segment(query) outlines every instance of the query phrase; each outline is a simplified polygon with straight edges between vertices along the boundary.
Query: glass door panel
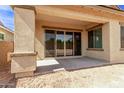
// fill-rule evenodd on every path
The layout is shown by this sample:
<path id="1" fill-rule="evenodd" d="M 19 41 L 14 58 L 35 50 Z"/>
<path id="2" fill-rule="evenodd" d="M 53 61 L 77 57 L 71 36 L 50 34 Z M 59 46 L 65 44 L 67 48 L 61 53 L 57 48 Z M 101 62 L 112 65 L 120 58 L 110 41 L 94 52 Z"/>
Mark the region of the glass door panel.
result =
<path id="1" fill-rule="evenodd" d="M 77 56 L 81 55 L 81 33 L 79 32 L 74 32 L 74 55 Z"/>
<path id="2" fill-rule="evenodd" d="M 66 32 L 65 37 L 65 42 L 66 44 L 65 43 L 66 47 L 66 56 L 73 56 L 73 32 Z"/>
<path id="3" fill-rule="evenodd" d="M 55 39 L 56 35 L 55 37 L 55 31 L 53 30 L 46 30 L 45 33 L 45 49 L 46 47 L 45 53 L 46 57 L 55 57 Z"/>
<path id="4" fill-rule="evenodd" d="M 62 31 L 57 31 L 56 36 L 56 51 L 58 58 L 60 56 L 64 56 L 64 32 Z"/>

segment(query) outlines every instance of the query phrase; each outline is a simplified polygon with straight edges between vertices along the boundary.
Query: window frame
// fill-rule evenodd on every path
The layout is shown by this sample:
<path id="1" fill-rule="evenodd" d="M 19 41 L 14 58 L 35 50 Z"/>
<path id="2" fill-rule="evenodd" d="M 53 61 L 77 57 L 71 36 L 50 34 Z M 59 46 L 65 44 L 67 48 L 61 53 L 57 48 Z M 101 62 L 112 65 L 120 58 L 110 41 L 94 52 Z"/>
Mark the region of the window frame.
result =
<path id="1" fill-rule="evenodd" d="M 120 25 L 120 48 L 123 49 L 124 49 L 124 47 L 122 47 L 122 26 L 124 30 L 124 25 Z M 123 41 L 124 41 L 124 40 L 123 39 Z"/>
<path id="2" fill-rule="evenodd" d="M 76 30 L 67 30 L 52 28 L 54 29 L 50 28 L 44 28 L 44 36 L 45 34 L 44 41 L 45 45 L 46 47 L 46 43 L 45 44 L 46 39 L 46 34 L 45 36 L 46 30 L 54 30 L 56 35 L 57 31 L 60 32 L 58 31 L 63 31 L 64 33 L 64 40 L 65 40 L 66 31 L 67 32 L 72 32 L 73 34 L 73 55 L 66 55 L 66 42 L 64 41 L 64 56 L 57 56 L 57 52 L 55 52 L 55 56 L 52 56 L 56 58 L 60 58 L 63 57 L 61 58 L 66 57 L 70 56 L 68 57 L 81 56 L 82 54 L 81 50 L 82 52 L 82 40 L 81 40 L 80 44 L 81 42 L 81 47 L 80 45 L 81 49 L 80 51 L 81 53 L 77 55 L 75 55 L 74 51 L 75 53 L 74 44 L 75 44 L 74 39 L 74 33 L 80 33 L 82 39 L 82 33 L 83 32 Z M 47 59 L 48 56 L 46 55 L 46 51 L 47 51 L 45 48 L 44 54 Z M 57 49 L 56 46 L 57 45 L 55 40 L 55 49 Z M 51 58 L 52 58 L 52 57 L 51 56 Z"/>

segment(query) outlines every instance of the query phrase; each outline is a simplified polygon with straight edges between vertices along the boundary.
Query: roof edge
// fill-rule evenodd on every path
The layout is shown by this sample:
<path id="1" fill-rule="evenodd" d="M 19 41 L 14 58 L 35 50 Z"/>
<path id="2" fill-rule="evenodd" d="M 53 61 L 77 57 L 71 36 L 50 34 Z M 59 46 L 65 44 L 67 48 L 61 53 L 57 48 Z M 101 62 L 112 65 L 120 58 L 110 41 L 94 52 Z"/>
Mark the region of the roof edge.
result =
<path id="1" fill-rule="evenodd" d="M 122 12 L 124 12 L 124 10 L 122 10 L 117 6 L 119 9 L 114 8 L 103 5 L 98 5 L 98 6 L 111 9 L 114 10 Z"/>
<path id="2" fill-rule="evenodd" d="M 13 31 L 5 27 L 0 25 L 0 29 L 1 28 L 13 34 Z"/>

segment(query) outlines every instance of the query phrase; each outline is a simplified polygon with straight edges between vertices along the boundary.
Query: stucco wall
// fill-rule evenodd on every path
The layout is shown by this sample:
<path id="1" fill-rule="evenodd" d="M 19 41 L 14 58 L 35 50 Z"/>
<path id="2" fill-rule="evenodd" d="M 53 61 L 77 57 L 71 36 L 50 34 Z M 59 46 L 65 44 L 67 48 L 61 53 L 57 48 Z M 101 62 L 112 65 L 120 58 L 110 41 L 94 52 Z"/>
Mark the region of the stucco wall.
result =
<path id="1" fill-rule="evenodd" d="M 120 28 L 119 21 L 112 20 L 108 22 L 104 24 L 103 23 L 102 30 L 102 39 L 103 51 L 89 50 L 87 50 L 88 46 L 88 33 L 82 25 L 82 29 L 83 31 L 82 34 L 82 56 L 86 56 L 95 58 L 109 61 L 114 62 L 124 62 L 124 51 L 120 51 L 121 47 L 120 49 Z M 44 53 L 45 53 L 44 34 L 44 28 L 43 30 L 42 25 L 45 25 L 43 24 L 50 26 L 60 26 L 60 25 L 55 23 L 45 23 L 41 21 L 36 20 L 36 26 L 35 43 L 35 49 L 38 53 L 38 59 L 43 59 L 45 57 Z M 64 25 L 61 25 L 62 27 L 66 27 L 66 25 L 62 24 Z M 72 27 L 70 26 L 72 25 L 68 26 L 68 27 Z M 76 28 L 75 26 L 74 28 Z"/>
<path id="2" fill-rule="evenodd" d="M 102 27 L 102 33 L 103 47 L 104 51 L 103 51 L 87 50 L 88 40 L 87 33 L 84 29 L 83 35 L 85 44 L 84 42 L 85 50 L 84 48 L 85 53 L 84 51 L 85 54 L 84 55 L 89 57 L 98 58 L 96 59 L 101 59 L 106 60 L 111 62 L 109 63 L 121 63 L 119 62 L 123 63 L 124 61 L 124 51 L 122 50 L 121 49 L 121 43 L 120 39 L 121 41 L 120 37 L 121 39 L 120 34 L 120 26 L 119 21 L 113 20 L 109 21 L 111 22 L 105 23 Z"/>
<path id="3" fill-rule="evenodd" d="M 82 32 L 82 38 L 81 36 L 82 40 L 82 46 L 81 44 L 82 50 L 82 56 L 86 56 L 100 59 L 107 60 L 107 62 L 110 58 L 109 51 L 109 43 L 110 45 L 109 40 L 109 24 L 107 23 L 103 25 L 102 29 L 103 35 L 102 40 L 103 38 L 103 47 L 104 51 L 87 50 L 88 46 L 88 33 L 82 25 L 82 30 L 81 34 Z M 45 35 L 44 37 L 45 33 L 44 35 L 44 29 L 41 27 L 44 25 L 56 27 L 58 26 L 59 27 L 65 27 L 68 25 L 60 25 L 56 23 L 49 23 L 45 22 L 45 23 L 39 20 L 36 20 L 36 26 L 35 41 L 35 51 L 39 52 L 38 53 L 37 57 L 38 59 L 42 59 L 46 56 L 44 55 L 45 53 L 45 46 L 44 41 Z M 70 26 L 67 27 L 70 28 L 68 27 L 72 28 L 70 27 L 78 28 L 76 25 L 75 27 L 70 25 Z"/>
<path id="4" fill-rule="evenodd" d="M 37 58 L 39 60 L 44 58 L 45 56 L 45 42 L 44 44 L 45 37 L 44 30 L 45 30 L 42 26 L 58 27 L 67 28 L 75 29 L 79 29 L 84 28 L 79 26 L 68 24 L 64 24 L 52 22 L 43 22 L 39 20 L 36 20 L 36 24 L 35 39 L 35 51 L 39 52 L 38 53 Z M 82 45 L 82 49 L 83 49 L 83 43 Z M 82 55 L 83 55 L 83 51 L 82 50 Z"/>
<path id="5" fill-rule="evenodd" d="M 34 11 L 27 9 L 18 8 L 14 8 L 15 18 L 15 25 L 14 40 L 14 52 L 25 53 L 26 51 L 26 53 L 30 52 L 28 53 L 33 53 L 34 51 L 34 37 L 35 33 L 34 35 L 35 31 L 35 15 Z"/>
<path id="6" fill-rule="evenodd" d="M 120 26 L 119 21 L 112 21 L 109 23 L 110 29 L 110 39 L 111 43 L 110 44 L 110 59 L 111 63 L 115 63 L 116 61 L 116 63 L 120 62 L 124 62 L 124 51 L 122 50 L 121 49 L 121 40 L 120 42 L 121 39 L 120 34 L 121 36 L 120 31 Z"/>
<path id="7" fill-rule="evenodd" d="M 4 34 L 4 41 L 13 41 L 14 39 L 14 34 L 10 32 L 9 32 L 4 29 L 0 27 L 0 33 Z"/>
<path id="8" fill-rule="evenodd" d="M 110 45 L 109 40 L 109 23 L 107 23 L 103 25 L 102 29 L 103 37 L 102 36 L 103 42 L 103 47 L 104 51 L 87 50 L 88 46 L 88 33 L 82 25 L 82 33 L 81 31 L 82 37 L 81 36 L 82 40 L 82 42 L 81 40 L 82 44 L 81 46 L 82 48 L 82 56 L 86 56 L 95 58 L 100 59 L 107 60 L 107 62 L 110 58 L 109 51 L 109 43 Z M 45 57 L 44 53 L 45 55 L 45 46 L 44 41 L 45 35 L 44 37 L 45 33 L 44 35 L 44 29 L 41 27 L 44 25 L 50 26 L 55 27 L 53 26 L 58 27 L 56 26 L 61 27 L 66 27 L 67 25 L 63 25 L 65 24 L 61 25 L 56 23 L 52 23 L 48 22 L 50 23 L 45 22 L 45 23 L 39 20 L 36 20 L 36 26 L 35 41 L 35 51 L 39 52 L 38 53 L 37 57 L 38 61 L 39 59 L 43 59 Z M 79 27 L 70 25 L 70 26 L 68 25 L 68 28 L 73 28 L 71 27 L 79 29 Z M 81 30 L 81 27 L 80 28 Z"/>
<path id="9" fill-rule="evenodd" d="M 26 75 L 31 76 L 32 76 L 34 71 L 36 70 L 36 54 L 34 50 L 35 34 L 35 14 L 34 10 L 30 9 L 26 9 L 15 7 L 14 10 L 15 18 L 14 16 L 15 20 L 15 24 L 14 41 L 14 51 L 11 55 L 12 59 L 11 66 L 11 73 L 15 73 L 15 76 L 17 77 L 28 76 Z"/>
<path id="10" fill-rule="evenodd" d="M 88 33 L 82 25 L 82 56 L 86 56 L 95 58 L 109 61 L 114 62 L 120 62 L 124 61 L 124 51 L 120 51 L 120 28 L 119 21 L 115 21 L 113 20 L 109 22 L 108 22 L 104 24 L 103 23 L 102 30 L 102 39 L 103 51 L 89 50 L 87 50 L 88 46 Z M 43 59 L 45 57 L 44 53 L 45 53 L 44 34 L 44 29 L 41 27 L 44 25 L 56 27 L 56 26 L 61 27 L 59 26 L 66 27 L 67 25 L 60 25 L 56 23 L 49 23 L 36 20 L 36 25 L 35 42 L 35 51 L 39 52 L 38 53 L 38 54 L 37 58 L 39 59 Z M 68 28 L 70 27 L 71 29 L 71 25 L 69 26 L 68 27 Z M 72 26 L 75 28 L 77 27 Z"/>
<path id="11" fill-rule="evenodd" d="M 103 46 L 102 47 L 103 51 L 95 50 L 87 50 L 88 46 L 88 31 L 84 30 L 83 35 L 84 39 L 83 37 L 84 44 L 82 45 L 86 46 L 84 48 L 85 54 L 84 55 L 89 57 L 98 58 L 96 59 L 101 59 L 109 61 L 110 57 L 109 52 L 110 52 L 109 47 L 110 42 L 109 41 L 109 23 L 105 23 L 102 27 L 102 44 Z"/>
<path id="12" fill-rule="evenodd" d="M 44 56 L 45 51 L 45 47 L 44 40 L 45 36 L 44 38 L 44 28 L 43 30 L 42 25 L 40 21 L 36 21 L 36 25 L 35 38 L 35 51 L 39 52 L 38 53 L 37 55 L 37 59 L 43 59 L 45 55 Z"/>

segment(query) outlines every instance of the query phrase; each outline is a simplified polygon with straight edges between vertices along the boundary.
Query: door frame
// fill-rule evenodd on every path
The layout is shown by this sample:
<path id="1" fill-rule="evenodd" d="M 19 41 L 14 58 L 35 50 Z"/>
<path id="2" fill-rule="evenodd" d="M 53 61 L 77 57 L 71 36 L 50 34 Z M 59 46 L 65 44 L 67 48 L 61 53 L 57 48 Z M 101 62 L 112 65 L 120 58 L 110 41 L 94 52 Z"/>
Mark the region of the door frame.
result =
<path id="1" fill-rule="evenodd" d="M 43 31 L 44 29 L 43 34 L 44 32 L 44 57 L 45 59 L 54 58 L 58 59 L 67 58 L 75 58 L 82 57 L 82 49 L 83 51 L 82 46 L 82 33 L 83 29 L 82 31 L 76 30 L 69 29 L 71 30 L 68 29 L 66 30 L 67 29 L 57 28 L 52 27 L 54 28 L 50 28 L 44 27 Z M 74 56 L 66 56 L 66 42 L 65 42 L 64 43 L 64 56 L 58 57 L 57 58 L 57 53 L 55 50 L 55 57 L 46 57 L 46 47 L 45 49 L 46 43 L 45 42 L 46 38 L 45 31 L 48 30 L 55 30 L 55 35 L 57 31 L 63 31 L 64 33 L 64 41 L 65 41 L 65 35 L 66 32 L 74 32 L 72 33 L 76 32 L 80 32 L 81 34 L 81 55 L 76 56 L 72 55 Z M 73 49 L 74 47 L 74 33 L 73 35 Z M 73 55 L 74 53 L 74 48 L 73 50 Z M 56 50 L 56 46 L 55 44 L 55 48 Z M 56 45 L 56 40 L 55 43 Z M 56 38 L 55 37 L 55 39 L 56 39 Z"/>

